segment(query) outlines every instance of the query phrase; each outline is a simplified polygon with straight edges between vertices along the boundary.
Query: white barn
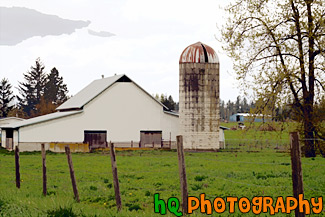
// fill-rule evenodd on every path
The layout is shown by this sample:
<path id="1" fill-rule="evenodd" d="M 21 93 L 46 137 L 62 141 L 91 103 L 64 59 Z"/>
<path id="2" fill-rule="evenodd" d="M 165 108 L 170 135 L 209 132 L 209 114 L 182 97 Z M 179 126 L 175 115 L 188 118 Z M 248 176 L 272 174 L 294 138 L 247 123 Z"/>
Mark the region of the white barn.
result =
<path id="1" fill-rule="evenodd" d="M 178 133 L 178 114 L 171 111 L 125 75 L 116 75 L 111 77 L 96 80 L 91 83 L 74 96 L 57 108 L 57 112 L 6 125 L 2 129 L 2 146 L 11 149 L 18 145 L 21 151 L 29 151 L 40 150 L 40 144 L 45 143 L 48 150 L 50 143 L 89 143 L 90 148 L 103 147 L 107 146 L 107 142 L 112 141 L 118 146 L 130 146 L 131 142 L 133 147 L 146 147 L 151 146 L 160 147 L 176 140 L 176 136 Z"/>
<path id="2" fill-rule="evenodd" d="M 57 112 L 25 120 L 16 121 L 2 126 L 2 147 L 12 150 L 15 146 L 19 145 L 20 151 L 33 151 L 40 150 L 41 146 L 40 144 L 45 143 L 47 149 L 54 151 L 64 151 L 64 147 L 67 143 L 76 147 L 75 151 L 88 151 L 88 146 L 79 148 L 84 144 L 88 144 L 90 148 L 99 148 L 107 147 L 107 143 L 111 141 L 118 147 L 175 147 L 176 137 L 178 135 L 179 121 L 179 117 L 177 113 L 167 110 L 169 109 L 125 75 L 116 75 L 111 77 L 95 80 L 74 96 L 57 108 Z M 224 128 L 220 127 L 219 134 L 220 142 L 224 142 Z M 58 149 L 55 145 L 61 145 Z"/>

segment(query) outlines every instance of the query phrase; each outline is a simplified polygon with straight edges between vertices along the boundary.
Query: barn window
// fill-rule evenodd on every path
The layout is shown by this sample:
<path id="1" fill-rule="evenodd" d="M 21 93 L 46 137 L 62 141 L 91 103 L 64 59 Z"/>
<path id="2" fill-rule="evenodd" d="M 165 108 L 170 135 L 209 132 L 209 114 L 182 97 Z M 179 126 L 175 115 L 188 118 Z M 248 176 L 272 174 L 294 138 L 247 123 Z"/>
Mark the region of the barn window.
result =
<path id="1" fill-rule="evenodd" d="M 103 148 L 107 147 L 107 131 L 97 131 L 85 130 L 84 133 L 84 143 L 88 143 L 90 149 L 99 148 Z"/>
<path id="2" fill-rule="evenodd" d="M 161 131 L 144 130 L 140 131 L 140 147 L 162 147 L 162 131 Z"/>

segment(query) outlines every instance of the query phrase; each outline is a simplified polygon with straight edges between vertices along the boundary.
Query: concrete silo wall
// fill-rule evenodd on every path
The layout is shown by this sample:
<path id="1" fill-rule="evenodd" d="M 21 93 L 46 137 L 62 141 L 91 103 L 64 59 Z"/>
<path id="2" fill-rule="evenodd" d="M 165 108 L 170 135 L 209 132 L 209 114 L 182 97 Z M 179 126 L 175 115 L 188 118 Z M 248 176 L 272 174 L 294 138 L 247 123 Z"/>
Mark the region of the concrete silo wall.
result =
<path id="1" fill-rule="evenodd" d="M 179 82 L 180 92 L 179 101 L 180 133 L 183 137 L 184 148 L 187 149 L 205 149 L 203 150 L 219 149 L 219 80 L 219 63 L 180 63 L 180 73 Z"/>

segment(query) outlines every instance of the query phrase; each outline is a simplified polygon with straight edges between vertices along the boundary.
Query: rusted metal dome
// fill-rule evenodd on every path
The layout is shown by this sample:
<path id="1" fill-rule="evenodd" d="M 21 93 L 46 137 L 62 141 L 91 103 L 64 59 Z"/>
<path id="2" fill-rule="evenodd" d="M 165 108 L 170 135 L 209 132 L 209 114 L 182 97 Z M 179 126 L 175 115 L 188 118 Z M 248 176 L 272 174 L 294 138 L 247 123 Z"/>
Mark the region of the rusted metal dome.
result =
<path id="1" fill-rule="evenodd" d="M 182 53 L 179 60 L 179 63 L 219 63 L 219 61 L 218 57 L 216 53 L 211 47 L 200 42 L 198 42 L 196 43 L 191 45 L 186 48 L 185 49 Z"/>

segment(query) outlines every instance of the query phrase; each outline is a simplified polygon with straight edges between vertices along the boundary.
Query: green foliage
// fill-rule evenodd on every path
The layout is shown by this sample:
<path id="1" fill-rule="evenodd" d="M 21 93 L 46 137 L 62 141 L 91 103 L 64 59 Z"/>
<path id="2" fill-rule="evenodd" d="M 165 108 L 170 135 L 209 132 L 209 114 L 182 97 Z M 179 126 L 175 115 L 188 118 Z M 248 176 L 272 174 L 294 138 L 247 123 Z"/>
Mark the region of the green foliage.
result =
<path id="1" fill-rule="evenodd" d="M 21 96 L 17 96 L 19 103 L 19 108 L 20 108 L 30 117 L 39 115 L 36 108 L 36 105 L 40 103 L 41 97 L 44 93 L 44 89 L 46 82 L 46 74 L 44 71 L 45 67 L 41 61 L 38 57 L 35 62 L 35 66 L 31 66 L 30 71 L 27 72 L 23 74 L 24 78 L 24 82 L 19 82 L 19 86 L 18 88 L 20 95 Z"/>
<path id="2" fill-rule="evenodd" d="M 167 98 L 167 95 L 161 94 L 160 97 L 157 93 L 154 97 L 164 105 L 168 108 L 168 110 L 178 111 L 178 103 L 176 103 L 173 99 L 171 95 L 170 94 Z"/>
<path id="3" fill-rule="evenodd" d="M 209 178 L 207 176 L 203 175 L 198 175 L 194 177 L 195 181 L 202 181 L 207 178 Z"/>
<path id="4" fill-rule="evenodd" d="M 12 86 L 6 78 L 3 78 L 0 82 L 0 118 L 3 117 L 7 117 L 9 113 L 13 108 L 13 107 L 10 103 L 12 102 L 14 98 L 12 90 Z"/>
<path id="5" fill-rule="evenodd" d="M 129 208 L 128 207 L 129 211 L 134 211 L 132 210 L 138 211 L 136 210 L 141 210 L 141 207 L 137 204 L 127 204 L 125 205 L 130 207 Z"/>
<path id="6" fill-rule="evenodd" d="M 97 191 L 97 187 L 95 186 L 90 186 L 90 190 Z"/>
<path id="7" fill-rule="evenodd" d="M 5 205 L 6 204 L 4 200 L 0 199 L 0 215 L 3 209 L 4 209 Z"/>
<path id="8" fill-rule="evenodd" d="M 66 208 L 59 207 L 59 208 L 54 210 L 50 210 L 47 212 L 47 216 L 50 217 L 80 217 L 80 214 L 77 214 L 73 212 L 72 207 L 66 207 L 68 208 L 64 207 Z"/>
<path id="9" fill-rule="evenodd" d="M 56 68 L 53 68 L 49 74 L 46 74 L 45 67 L 38 57 L 35 62 L 35 66 L 32 66 L 28 72 L 23 74 L 24 76 L 24 81 L 19 83 L 19 90 L 20 96 L 17 96 L 19 103 L 16 113 L 22 116 L 33 117 L 50 113 L 54 112 L 55 108 L 68 99 L 67 94 L 68 92 L 66 84 L 63 83 L 63 79 Z"/>
<path id="10" fill-rule="evenodd" d="M 203 185 L 201 184 L 196 184 L 198 183 L 195 184 L 192 186 L 191 187 L 192 190 L 195 191 L 202 189 Z"/>
<path id="11" fill-rule="evenodd" d="M 47 77 L 47 81 L 45 85 L 44 94 L 44 100 L 45 98 L 46 102 L 49 102 L 57 106 L 61 104 L 66 101 L 68 97 L 67 96 L 68 90 L 66 84 L 63 83 L 63 77 L 61 76 L 59 76 L 59 71 L 54 67 L 48 75 Z"/>
<path id="12" fill-rule="evenodd" d="M 243 89 L 248 90 L 253 90 L 256 102 L 254 113 L 260 113 L 273 116 L 282 112 L 275 109 L 289 107 L 293 117 L 300 122 L 305 145 L 304 150 L 305 156 L 312 157 L 316 155 L 316 145 L 315 138 L 324 138 L 318 123 L 317 105 L 325 93 L 325 67 L 324 62 L 325 38 L 324 17 L 325 7 L 323 0 L 303 1 L 290 0 L 274 1 L 237 0 L 229 5 L 226 9 L 228 16 L 227 23 L 222 30 L 223 39 L 225 43 L 224 48 L 234 60 L 234 69 Z"/>

